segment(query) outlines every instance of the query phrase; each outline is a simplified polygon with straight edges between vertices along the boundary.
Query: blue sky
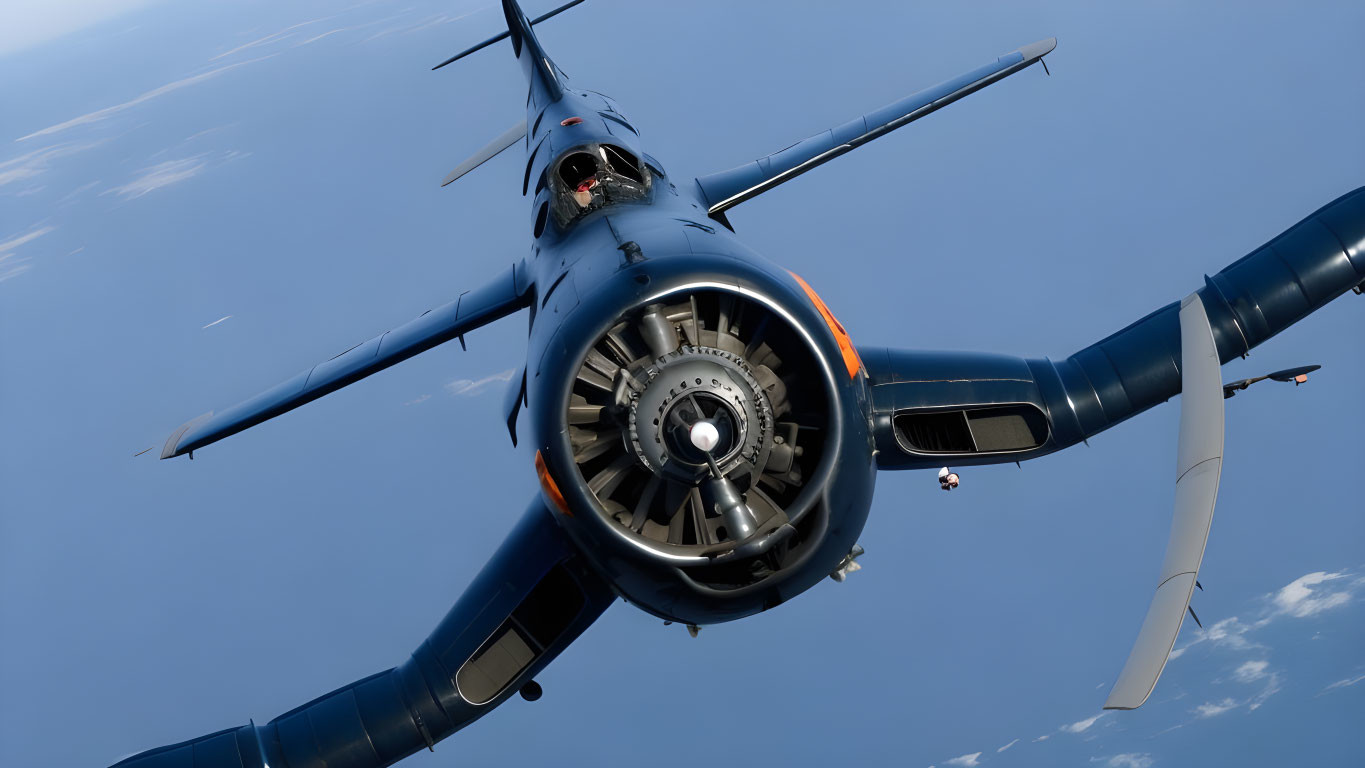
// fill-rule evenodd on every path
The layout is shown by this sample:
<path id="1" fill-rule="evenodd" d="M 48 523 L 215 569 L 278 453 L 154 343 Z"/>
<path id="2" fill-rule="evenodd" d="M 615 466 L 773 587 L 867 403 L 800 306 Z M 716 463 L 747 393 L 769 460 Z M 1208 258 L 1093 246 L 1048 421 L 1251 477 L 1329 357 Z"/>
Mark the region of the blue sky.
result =
<path id="1" fill-rule="evenodd" d="M 190 417 L 237 401 L 478 284 L 524 252 L 529 219 L 515 157 L 501 157 L 444 190 L 436 186 L 448 169 L 520 118 L 525 91 L 509 52 L 500 46 L 434 74 L 429 66 L 502 28 L 493 3 L 89 3 L 12 5 L 0 51 L 0 249 L 0 765 L 102 765 L 139 750 L 278 714 L 329 689 L 400 662 L 422 640 L 509 529 L 534 488 L 529 455 L 508 445 L 498 411 L 502 387 L 524 350 L 524 325 L 510 320 L 469 337 L 469 352 L 444 347 L 183 461 L 132 458 Z M 1100 713 L 1142 619 L 1167 538 L 1178 408 L 1170 403 L 1068 451 L 1030 463 L 966 470 L 958 492 L 941 494 L 931 473 L 882 474 L 859 572 L 756 618 L 688 633 L 618 604 L 542 675 L 543 700 L 509 703 L 411 765 L 776 764 L 1151 766 L 1357 764 L 1365 749 L 1365 517 L 1360 494 L 1364 299 L 1347 295 L 1224 370 L 1228 380 L 1313 361 L 1325 366 L 1304 388 L 1262 384 L 1228 402 L 1227 466 L 1195 606 L 1207 630 L 1187 624 L 1155 695 L 1137 713 Z M 1058 36 L 1049 77 L 1033 68 L 735 210 L 731 219 L 748 244 L 810 280 L 859 343 L 1062 357 L 1201 285 L 1199 281 L 1365 180 L 1360 3 L 943 3 L 747 4 L 702 0 L 685 6 L 594 0 L 542 27 L 544 44 L 576 82 L 615 96 L 673 176 L 726 169 L 1043 37 Z"/>

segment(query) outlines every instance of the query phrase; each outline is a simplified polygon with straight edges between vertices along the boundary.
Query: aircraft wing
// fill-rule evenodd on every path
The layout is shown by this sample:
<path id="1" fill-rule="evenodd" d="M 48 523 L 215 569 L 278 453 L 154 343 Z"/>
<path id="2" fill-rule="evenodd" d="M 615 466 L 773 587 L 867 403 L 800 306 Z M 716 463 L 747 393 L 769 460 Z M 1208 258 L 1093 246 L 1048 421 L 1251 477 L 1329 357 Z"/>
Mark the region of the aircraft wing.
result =
<path id="1" fill-rule="evenodd" d="M 1181 303 L 1173 302 L 1061 360 L 978 353 L 859 348 L 870 383 L 879 469 L 936 469 L 943 466 L 1006 463 L 1034 458 L 1077 444 L 1182 392 Z M 1212 276 L 1195 292 L 1205 311 L 1220 365 L 1239 357 L 1352 288 L 1365 288 L 1365 190 L 1364 186 L 1333 201 L 1261 247 Z M 1312 370 L 1311 366 L 1266 375 L 1290 380 Z M 1122 290 L 1122 285 L 1097 285 L 1096 290 Z"/>
<path id="2" fill-rule="evenodd" d="M 697 182 L 708 205 L 708 213 L 715 218 L 730 208 L 805 172 L 937 110 L 1039 61 L 1056 47 L 1056 38 L 1048 38 L 1001 56 L 995 61 L 958 77 L 901 99 L 846 123 L 806 139 L 768 156 L 736 168 L 698 178 Z"/>
<path id="3" fill-rule="evenodd" d="M 483 164 L 525 137 L 527 132 L 527 122 L 523 119 L 515 125 L 496 138 L 472 156 L 464 161 L 448 174 L 441 182 L 442 187 L 446 186 Z"/>
<path id="4" fill-rule="evenodd" d="M 248 400 L 219 413 L 210 412 L 185 424 L 173 433 L 164 445 L 160 458 L 165 459 L 191 452 L 305 404 L 440 344 L 451 340 L 527 306 L 529 293 L 525 265 L 515 265 L 481 288 L 461 294 L 456 300 L 426 312 L 410 322 L 353 347 Z"/>
<path id="5" fill-rule="evenodd" d="M 259 725 L 252 723 L 137 754 L 118 762 L 114 768 L 259 768 L 263 766 L 382 768 L 437 743 L 519 693 L 533 701 L 541 691 L 534 678 L 597 619 L 616 599 L 609 583 L 591 569 L 553 519 L 553 513 L 537 495 L 510 535 L 426 640 L 398 666 L 348 684 Z M 372 621 L 383 621 L 383 606 L 356 605 Z M 323 635 L 314 642 L 324 645 L 330 639 Z"/>

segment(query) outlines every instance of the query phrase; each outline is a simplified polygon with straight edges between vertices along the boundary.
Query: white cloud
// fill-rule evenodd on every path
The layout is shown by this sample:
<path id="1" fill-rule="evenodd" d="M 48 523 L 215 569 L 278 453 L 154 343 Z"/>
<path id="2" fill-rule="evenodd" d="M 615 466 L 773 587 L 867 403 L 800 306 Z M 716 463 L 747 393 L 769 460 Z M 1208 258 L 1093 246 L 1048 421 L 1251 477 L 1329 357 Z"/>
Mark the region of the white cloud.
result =
<path id="1" fill-rule="evenodd" d="M 294 47 L 298 47 L 305 46 L 340 32 L 348 31 L 355 28 L 353 27 L 343 27 L 330 30 L 297 43 Z"/>
<path id="2" fill-rule="evenodd" d="M 220 318 L 212 322 L 201 327 L 201 329 L 206 329 L 217 325 L 233 317 L 232 315 L 228 315 Z"/>
<path id="3" fill-rule="evenodd" d="M 111 19 L 143 6 L 151 4 L 154 0 L 64 0 L 60 3 L 49 0 L 5 0 L 0 6 L 0 55 L 12 54 Z"/>
<path id="4" fill-rule="evenodd" d="M 0 242 L 0 253 L 9 252 L 27 243 L 55 230 L 56 226 L 43 226 L 45 227 L 36 228 L 22 235 L 16 236 L 5 242 Z"/>
<path id="5" fill-rule="evenodd" d="M 1324 692 L 1333 689 L 1349 687 L 1361 682 L 1361 681 L 1365 681 L 1365 674 L 1350 678 L 1346 678 L 1335 682 L 1327 686 L 1323 690 Z"/>
<path id="6" fill-rule="evenodd" d="M 1052 734 L 1045 734 L 1033 739 L 1033 743 L 1045 741 L 1050 738 Z"/>
<path id="7" fill-rule="evenodd" d="M 1148 753 L 1124 753 L 1106 757 L 1093 757 L 1090 762 L 1101 763 L 1104 768 L 1150 768 L 1155 762 Z"/>
<path id="8" fill-rule="evenodd" d="M 496 7 L 493 5 L 488 5 L 454 16 L 442 14 L 426 18 L 413 24 L 407 23 L 384 29 L 366 38 L 362 42 L 369 42 L 375 39 L 395 34 L 406 34 L 427 28 L 460 20 L 472 15 Z M 380 20 L 375 23 L 385 23 L 411 14 L 405 13 L 400 13 Z"/>
<path id="9" fill-rule="evenodd" d="M 1350 600 L 1351 594 L 1345 590 L 1327 593 L 1323 590 L 1313 590 L 1317 586 L 1346 577 L 1344 572 L 1328 573 L 1320 571 L 1304 575 L 1284 587 L 1275 594 L 1273 601 L 1279 612 L 1300 618 L 1314 615 L 1344 604 Z"/>
<path id="10" fill-rule="evenodd" d="M 0 283 L 19 275 L 28 270 L 31 266 L 27 257 L 18 257 L 12 253 L 0 254 Z"/>
<path id="11" fill-rule="evenodd" d="M 1020 740 L 1016 738 L 1010 742 L 1001 747 L 996 750 L 998 754 L 1009 749 L 1017 743 Z"/>
<path id="12" fill-rule="evenodd" d="M 1240 621 L 1238 617 L 1234 616 L 1219 621 L 1211 625 L 1207 630 L 1203 630 L 1202 634 L 1207 641 L 1234 649 L 1242 650 L 1259 647 L 1244 636 L 1250 631 L 1258 627 L 1260 623 L 1247 624 Z"/>
<path id="13" fill-rule="evenodd" d="M 1169 658 L 1173 660 L 1184 654 L 1190 647 L 1207 642 L 1214 646 L 1236 650 L 1247 650 L 1265 647 L 1248 639 L 1246 635 L 1253 630 L 1265 625 L 1270 619 L 1262 619 L 1250 624 L 1243 622 L 1236 615 L 1217 622 L 1204 629 L 1196 629 L 1194 637 L 1182 647 L 1173 650 Z"/>
<path id="14" fill-rule="evenodd" d="M 31 268 L 31 257 L 19 255 L 13 251 L 19 247 L 55 230 L 55 226 L 45 226 L 32 229 L 28 232 L 11 238 L 4 242 L 0 242 L 0 283 L 19 275 Z"/>
<path id="15" fill-rule="evenodd" d="M 478 380 L 461 379 L 453 380 L 445 385 L 446 390 L 453 396 L 476 396 L 484 391 L 495 382 L 509 382 L 515 372 L 512 368 L 502 372 L 496 373 Z"/>
<path id="16" fill-rule="evenodd" d="M 1223 714 L 1234 709 L 1240 705 L 1240 703 L 1231 698 L 1225 698 L 1217 702 L 1207 702 L 1195 708 L 1193 711 L 1199 718 L 1208 718 Z"/>
<path id="17" fill-rule="evenodd" d="M 1356 577 L 1349 571 L 1331 572 L 1318 571 L 1304 575 L 1277 591 L 1266 596 L 1267 603 L 1257 619 L 1247 624 L 1235 616 L 1224 619 L 1203 630 L 1197 630 L 1193 638 L 1183 646 L 1174 650 L 1169 658 L 1176 659 L 1191 647 L 1207 641 L 1215 646 L 1236 650 L 1260 649 L 1266 646 L 1249 639 L 1248 634 L 1284 617 L 1303 618 L 1315 616 L 1350 602 L 1355 592 L 1365 585 L 1365 577 Z M 1330 582 L 1335 582 L 1335 592 L 1324 587 Z"/>
<path id="18" fill-rule="evenodd" d="M 44 128 L 16 139 L 16 141 L 24 141 L 35 137 L 53 134 L 74 127 L 104 120 L 114 115 L 158 97 L 207 80 L 232 69 L 269 58 L 268 56 L 228 65 L 199 74 L 175 81 L 146 92 L 126 102 L 85 114 L 58 124 Z"/>
<path id="19" fill-rule="evenodd" d="M 48 170 L 50 163 L 54 160 L 80 152 L 98 145 L 101 141 L 90 141 L 88 142 L 66 142 L 35 150 L 0 163 L 0 186 L 36 178 Z"/>
<path id="20" fill-rule="evenodd" d="M 123 185 L 106 190 L 103 194 L 115 193 L 126 199 L 135 199 L 156 190 L 193 177 L 207 168 L 206 155 L 202 154 L 196 156 L 163 162 L 140 170 L 135 178 Z"/>
<path id="21" fill-rule="evenodd" d="M 1102 711 L 1101 713 L 1089 718 L 1065 725 L 1061 726 L 1060 730 L 1067 733 L 1078 734 L 1086 731 L 1106 714 Z"/>
<path id="22" fill-rule="evenodd" d="M 81 194 L 94 188 L 101 184 L 101 180 L 95 180 L 79 187 L 69 193 L 58 200 L 58 204 L 68 203 L 72 201 Z"/>
<path id="23" fill-rule="evenodd" d="M 405 402 L 403 405 L 407 406 L 419 404 L 431 398 L 431 394 L 423 394 L 418 397 L 412 400 Z"/>
<path id="24" fill-rule="evenodd" d="M 956 766 L 960 768 L 973 768 L 979 765 L 979 758 L 982 752 L 977 752 L 963 755 L 944 761 L 945 765 Z"/>
<path id="25" fill-rule="evenodd" d="M 1239 666 L 1233 673 L 1233 677 L 1239 682 L 1248 683 L 1254 682 L 1267 676 L 1268 661 L 1262 660 L 1257 661 L 1248 661 Z"/>
<path id="26" fill-rule="evenodd" d="M 1266 700 L 1281 690 L 1280 675 L 1275 672 L 1271 672 L 1263 690 L 1248 700 L 1248 707 L 1249 711 L 1254 711 L 1264 704 Z"/>
<path id="27" fill-rule="evenodd" d="M 292 31 L 303 27 L 331 19 L 337 15 L 331 15 L 295 24 L 279 31 L 236 47 L 213 57 L 209 60 L 214 61 L 236 53 L 288 37 Z"/>

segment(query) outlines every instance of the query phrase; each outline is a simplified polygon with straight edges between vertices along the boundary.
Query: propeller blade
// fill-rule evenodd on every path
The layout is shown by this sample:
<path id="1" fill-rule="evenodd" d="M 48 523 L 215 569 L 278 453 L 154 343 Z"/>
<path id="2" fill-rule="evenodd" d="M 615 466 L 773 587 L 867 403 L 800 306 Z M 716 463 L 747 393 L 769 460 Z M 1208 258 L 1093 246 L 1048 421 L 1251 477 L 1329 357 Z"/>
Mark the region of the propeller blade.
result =
<path id="1" fill-rule="evenodd" d="M 1174 513 L 1169 541 L 1156 592 L 1129 657 L 1103 708 L 1108 709 L 1134 709 L 1144 704 L 1157 682 L 1173 647 L 1195 586 L 1213 516 L 1221 470 L 1224 442 L 1224 410 L 1219 357 L 1203 303 L 1196 292 L 1182 300 L 1179 312 L 1181 344 L 1181 398 Z"/>

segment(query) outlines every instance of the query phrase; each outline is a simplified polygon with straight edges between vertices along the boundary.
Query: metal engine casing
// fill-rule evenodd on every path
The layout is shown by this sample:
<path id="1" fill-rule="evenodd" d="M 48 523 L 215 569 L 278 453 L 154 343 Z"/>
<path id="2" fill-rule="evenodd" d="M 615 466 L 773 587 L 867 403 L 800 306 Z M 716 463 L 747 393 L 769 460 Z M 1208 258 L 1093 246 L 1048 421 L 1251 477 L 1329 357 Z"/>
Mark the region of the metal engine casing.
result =
<path id="1" fill-rule="evenodd" d="M 875 477 L 874 447 L 869 428 L 870 403 L 864 371 L 850 375 L 842 362 L 840 348 L 824 318 L 792 276 L 754 255 L 752 260 L 717 254 L 688 254 L 686 259 L 661 258 L 646 251 L 650 258 L 633 261 L 609 252 L 610 262 L 599 265 L 608 273 L 587 292 L 579 281 L 571 310 L 559 317 L 552 336 L 542 339 L 544 352 L 540 360 L 527 363 L 527 427 L 570 511 L 557 520 L 623 598 L 650 613 L 669 620 L 694 624 L 716 623 L 740 618 L 774 607 L 806 590 L 832 572 L 855 544 L 869 513 Z M 761 304 L 787 321 L 792 331 L 801 334 L 819 364 L 819 381 L 801 381 L 825 390 L 829 425 L 819 466 L 801 493 L 802 506 L 809 510 L 802 518 L 798 540 L 777 569 L 749 584 L 719 586 L 706 580 L 707 560 L 674 556 L 642 545 L 609 521 L 574 462 L 566 416 L 575 377 L 590 348 L 625 315 L 661 299 L 697 289 L 731 292 Z M 557 306 L 551 294 L 541 311 Z M 581 262 L 574 267 L 575 278 L 586 271 Z"/>

